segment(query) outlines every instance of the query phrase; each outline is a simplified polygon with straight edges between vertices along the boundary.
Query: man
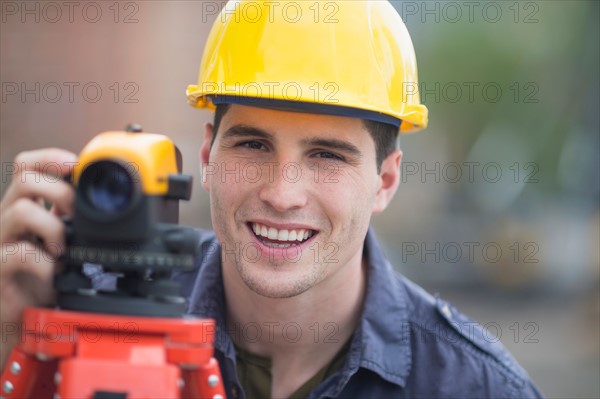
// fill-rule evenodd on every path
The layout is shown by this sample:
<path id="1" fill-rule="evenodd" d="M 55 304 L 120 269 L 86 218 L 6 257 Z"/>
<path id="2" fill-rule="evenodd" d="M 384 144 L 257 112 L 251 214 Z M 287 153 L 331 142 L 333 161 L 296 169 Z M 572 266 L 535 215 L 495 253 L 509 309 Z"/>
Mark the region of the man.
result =
<path id="1" fill-rule="evenodd" d="M 216 234 L 203 233 L 197 271 L 175 274 L 189 303 L 188 313 L 217 320 L 218 332 L 215 348 L 227 394 L 232 397 L 375 397 L 507 397 L 516 398 L 541 396 L 525 373 L 501 346 L 487 342 L 482 331 L 444 301 L 432 297 L 393 271 L 369 228 L 371 214 L 384 211 L 398 188 L 402 153 L 395 147 L 397 133 L 414 131 L 427 126 L 427 111 L 410 87 L 417 82 L 415 57 L 410 38 L 399 16 L 388 3 L 363 1 L 282 3 L 297 8 L 295 16 L 277 9 L 278 2 L 239 2 L 227 5 L 213 26 L 203 58 L 198 85 L 188 87 L 188 98 L 194 106 L 216 108 L 214 124 L 207 124 L 201 154 L 204 187 L 210 194 L 212 222 Z M 74 192 L 63 182 L 51 184 L 16 178 L 2 201 L 2 243 L 21 242 L 25 250 L 33 246 L 25 237 L 41 237 L 44 263 L 25 263 L 21 257 L 10 257 L 2 266 L 2 321 L 17 321 L 24 306 L 50 302 L 53 264 L 44 260 L 58 256 L 56 243 L 62 242 L 63 228 L 57 216 L 71 213 Z M 74 156 L 57 149 L 21 153 L 16 162 L 41 173 L 46 163 L 68 164 Z M 55 203 L 51 214 L 40 206 L 38 198 Z"/>

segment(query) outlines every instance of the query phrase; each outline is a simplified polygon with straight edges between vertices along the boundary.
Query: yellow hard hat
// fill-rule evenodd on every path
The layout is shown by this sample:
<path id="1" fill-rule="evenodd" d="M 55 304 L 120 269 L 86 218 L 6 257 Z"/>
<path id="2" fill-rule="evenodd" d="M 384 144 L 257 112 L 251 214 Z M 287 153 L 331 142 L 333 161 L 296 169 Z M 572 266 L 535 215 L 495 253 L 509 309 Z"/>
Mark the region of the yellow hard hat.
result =
<path id="1" fill-rule="evenodd" d="M 287 108 L 301 111 L 351 116 L 397 125 L 404 134 L 426 128 L 428 121 L 428 109 L 419 101 L 416 58 L 409 34 L 399 14 L 388 1 L 304 1 L 282 2 L 241 0 L 228 2 L 218 15 L 208 38 L 201 63 L 198 84 L 188 86 L 186 94 L 189 102 L 195 107 L 214 109 L 215 104 L 230 103 Z"/>

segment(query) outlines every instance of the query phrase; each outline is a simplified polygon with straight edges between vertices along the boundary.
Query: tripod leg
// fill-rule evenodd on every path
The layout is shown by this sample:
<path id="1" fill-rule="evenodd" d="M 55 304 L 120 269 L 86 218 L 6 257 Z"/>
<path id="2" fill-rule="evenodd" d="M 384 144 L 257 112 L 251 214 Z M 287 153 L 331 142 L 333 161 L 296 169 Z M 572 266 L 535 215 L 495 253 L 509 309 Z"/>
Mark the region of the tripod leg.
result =
<path id="1" fill-rule="evenodd" d="M 182 394 L 182 398 L 209 398 L 222 399 L 226 397 L 221 377 L 219 366 L 215 358 L 211 358 L 207 364 L 194 369 L 183 370 L 182 374 L 184 379 L 185 385 Z"/>
<path id="2" fill-rule="evenodd" d="M 11 353 L 1 379 L 1 397 L 6 399 L 17 398 L 30 398 L 51 399 L 55 391 L 54 377 L 57 367 L 57 363 L 55 360 L 47 361 L 41 360 L 22 351 L 20 346 L 16 346 Z"/>

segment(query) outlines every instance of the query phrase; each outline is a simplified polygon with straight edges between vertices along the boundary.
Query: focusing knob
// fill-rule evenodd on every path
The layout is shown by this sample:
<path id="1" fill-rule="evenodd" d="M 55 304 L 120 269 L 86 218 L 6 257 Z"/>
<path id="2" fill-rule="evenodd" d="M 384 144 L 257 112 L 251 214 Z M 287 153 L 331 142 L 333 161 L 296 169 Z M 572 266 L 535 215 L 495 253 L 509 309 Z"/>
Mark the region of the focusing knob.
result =
<path id="1" fill-rule="evenodd" d="M 143 131 L 143 129 L 141 125 L 136 123 L 131 123 L 126 127 L 126 131 L 128 132 L 135 133 L 139 133 Z"/>
<path id="2" fill-rule="evenodd" d="M 198 232 L 194 229 L 179 226 L 175 228 L 169 228 L 162 233 L 164 244 L 171 253 L 180 254 L 196 254 L 199 240 Z"/>

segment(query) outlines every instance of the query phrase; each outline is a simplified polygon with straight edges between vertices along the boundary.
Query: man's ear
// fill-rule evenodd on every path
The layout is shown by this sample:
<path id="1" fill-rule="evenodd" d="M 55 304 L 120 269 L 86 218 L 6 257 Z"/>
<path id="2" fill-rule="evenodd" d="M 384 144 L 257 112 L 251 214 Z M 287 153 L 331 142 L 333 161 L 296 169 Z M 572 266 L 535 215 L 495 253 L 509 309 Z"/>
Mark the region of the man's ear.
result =
<path id="1" fill-rule="evenodd" d="M 400 181 L 400 167 L 403 154 L 400 150 L 395 150 L 383 160 L 379 177 L 379 186 L 376 195 L 373 207 L 373 213 L 380 213 L 384 211 L 395 194 Z"/>
<path id="2" fill-rule="evenodd" d="M 204 141 L 202 145 L 200 150 L 201 172 L 202 185 L 205 190 L 209 191 L 208 176 L 208 168 L 210 156 L 211 144 L 214 132 L 213 124 L 209 123 L 205 123 L 205 130 Z"/>

